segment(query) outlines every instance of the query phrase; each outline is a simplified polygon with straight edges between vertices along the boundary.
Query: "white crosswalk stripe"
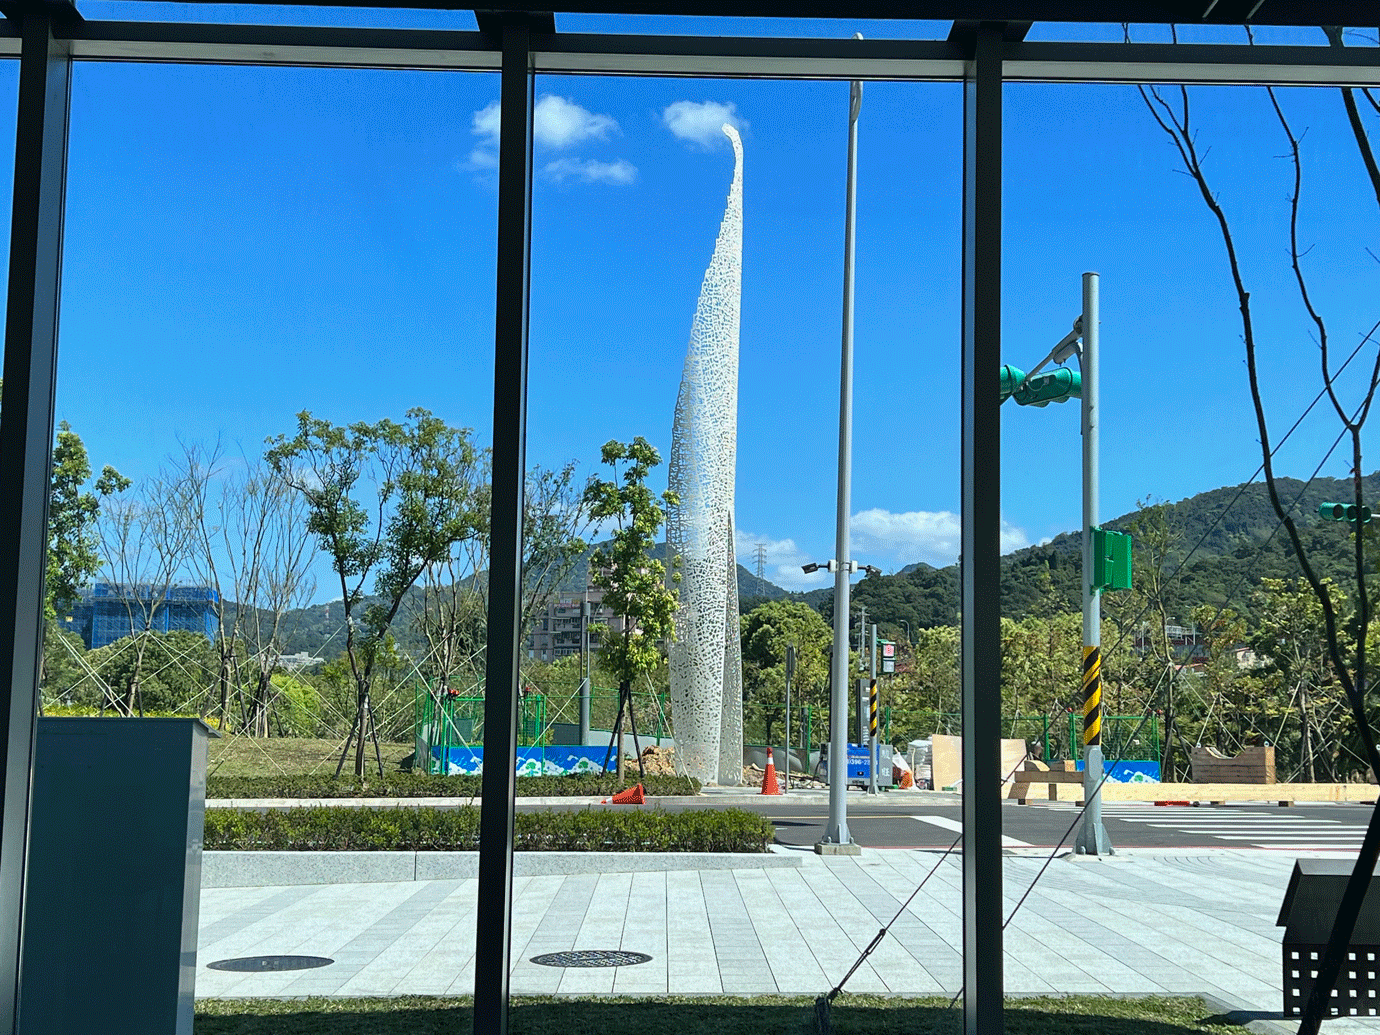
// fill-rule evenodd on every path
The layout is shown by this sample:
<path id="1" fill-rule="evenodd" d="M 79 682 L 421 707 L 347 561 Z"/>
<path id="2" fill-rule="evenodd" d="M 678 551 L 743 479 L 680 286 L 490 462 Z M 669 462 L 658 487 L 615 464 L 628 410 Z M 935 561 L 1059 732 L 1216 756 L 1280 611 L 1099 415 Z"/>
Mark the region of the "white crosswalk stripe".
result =
<path id="1" fill-rule="evenodd" d="M 1223 847 L 1255 847 L 1303 851 L 1356 851 L 1359 847 L 1365 831 L 1364 826 L 1346 824 L 1327 818 L 1320 819 L 1278 814 L 1257 806 L 1157 806 L 1138 803 L 1103 803 L 1104 819 L 1141 825 L 1158 830 L 1173 830 L 1223 843 Z M 1061 811 L 1074 811 L 1079 807 L 1070 802 L 1039 802 L 1036 806 Z"/>

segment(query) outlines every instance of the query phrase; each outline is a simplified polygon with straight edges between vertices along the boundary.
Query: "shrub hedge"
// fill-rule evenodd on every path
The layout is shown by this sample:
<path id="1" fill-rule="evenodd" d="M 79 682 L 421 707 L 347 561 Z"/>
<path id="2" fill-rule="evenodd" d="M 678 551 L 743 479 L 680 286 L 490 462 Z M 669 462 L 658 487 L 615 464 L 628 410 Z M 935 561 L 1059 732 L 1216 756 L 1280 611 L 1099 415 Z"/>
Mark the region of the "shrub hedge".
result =
<path id="1" fill-rule="evenodd" d="M 251 811 L 212 809 L 206 811 L 204 845 L 207 850 L 426 851 L 478 850 L 479 844 L 479 809 L 469 805 L 451 809 L 429 808 L 347 808 L 313 807 Z M 738 808 L 676 812 L 624 810 L 611 807 L 565 812 L 518 813 L 515 826 L 515 848 L 522 851 L 766 852 L 774 833 L 770 820 Z"/>
<path id="2" fill-rule="evenodd" d="M 209 776 L 207 783 L 207 798 L 217 799 L 388 797 L 441 797 L 472 798 L 481 795 L 481 777 L 477 775 L 431 775 L 419 773 L 391 773 L 380 779 L 368 779 L 362 784 L 351 774 L 335 779 L 332 774 L 247 776 Z M 522 776 L 517 779 L 518 796 L 609 796 L 637 781 L 627 776 L 621 785 L 612 774 L 571 774 L 558 776 Z M 646 794 L 656 796 L 698 794 L 701 783 L 690 777 L 649 775 L 642 782 Z"/>

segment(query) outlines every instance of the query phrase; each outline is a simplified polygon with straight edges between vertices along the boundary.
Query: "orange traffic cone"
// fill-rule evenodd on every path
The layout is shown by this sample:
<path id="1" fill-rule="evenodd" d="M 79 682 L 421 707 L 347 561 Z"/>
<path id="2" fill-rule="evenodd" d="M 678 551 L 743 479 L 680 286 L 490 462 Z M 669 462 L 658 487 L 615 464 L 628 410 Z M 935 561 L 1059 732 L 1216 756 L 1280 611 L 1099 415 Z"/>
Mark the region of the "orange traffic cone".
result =
<path id="1" fill-rule="evenodd" d="M 781 791 L 777 779 L 773 758 L 772 749 L 768 746 L 766 766 L 762 788 L 760 794 L 765 795 L 780 795 Z"/>
<path id="2" fill-rule="evenodd" d="M 644 792 L 643 787 L 640 783 L 614 795 L 608 802 L 616 805 L 623 804 L 639 805 L 644 804 Z"/>

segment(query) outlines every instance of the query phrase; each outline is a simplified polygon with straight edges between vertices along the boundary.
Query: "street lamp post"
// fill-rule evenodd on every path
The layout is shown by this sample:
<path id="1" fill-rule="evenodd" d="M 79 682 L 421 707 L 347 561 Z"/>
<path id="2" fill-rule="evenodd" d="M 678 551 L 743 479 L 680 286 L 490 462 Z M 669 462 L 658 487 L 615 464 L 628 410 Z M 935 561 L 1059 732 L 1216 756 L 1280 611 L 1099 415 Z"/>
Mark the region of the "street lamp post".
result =
<path id="1" fill-rule="evenodd" d="M 853 362 L 857 125 L 862 96 L 862 82 L 854 80 L 850 87 L 845 229 L 844 283 L 840 385 L 839 445 L 834 612 L 829 769 L 829 815 L 823 839 L 815 847 L 820 854 L 861 854 L 849 831 L 846 818 L 847 772 L 847 718 L 849 679 L 849 625 L 850 577 L 856 566 L 850 559 L 851 453 Z"/>

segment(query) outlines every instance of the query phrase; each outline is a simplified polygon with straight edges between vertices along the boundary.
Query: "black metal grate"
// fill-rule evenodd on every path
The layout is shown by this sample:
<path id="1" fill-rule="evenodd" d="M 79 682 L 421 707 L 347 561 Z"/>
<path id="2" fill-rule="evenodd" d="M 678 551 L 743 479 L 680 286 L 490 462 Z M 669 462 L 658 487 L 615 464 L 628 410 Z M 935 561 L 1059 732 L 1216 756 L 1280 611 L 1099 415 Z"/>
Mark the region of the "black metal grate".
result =
<path id="1" fill-rule="evenodd" d="M 335 963 L 333 959 L 323 957 L 290 955 L 268 955 L 215 961 L 207 964 L 208 968 L 223 971 L 246 972 L 269 972 L 312 969 L 326 966 Z"/>
<path id="2" fill-rule="evenodd" d="M 571 950 L 544 954 L 532 957 L 531 962 L 544 966 L 559 967 L 614 967 L 635 965 L 650 961 L 652 957 L 645 953 L 617 950 Z"/>
<path id="3" fill-rule="evenodd" d="M 1330 1016 L 1380 1016 L 1380 945 L 1351 945 L 1332 996 Z M 1324 944 L 1287 943 L 1283 943 L 1283 964 L 1284 1016 L 1299 1016 L 1312 989 L 1325 948 Z"/>

